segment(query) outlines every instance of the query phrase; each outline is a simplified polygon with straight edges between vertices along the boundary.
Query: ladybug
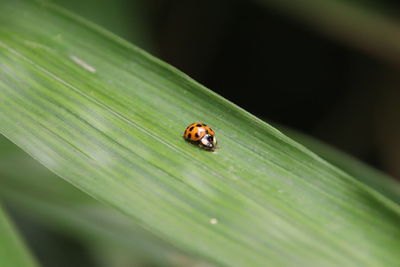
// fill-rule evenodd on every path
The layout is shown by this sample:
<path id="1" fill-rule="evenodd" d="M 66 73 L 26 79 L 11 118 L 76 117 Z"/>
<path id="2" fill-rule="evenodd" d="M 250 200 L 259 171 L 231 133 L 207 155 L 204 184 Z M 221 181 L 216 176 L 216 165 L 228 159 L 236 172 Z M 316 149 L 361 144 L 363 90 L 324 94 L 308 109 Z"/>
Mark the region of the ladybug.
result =
<path id="1" fill-rule="evenodd" d="M 203 148 L 207 150 L 214 150 L 216 147 L 217 139 L 216 141 L 215 133 L 210 127 L 205 124 L 197 122 L 197 123 L 190 124 L 186 129 L 183 136 L 186 140 L 190 142 L 198 145 Z"/>

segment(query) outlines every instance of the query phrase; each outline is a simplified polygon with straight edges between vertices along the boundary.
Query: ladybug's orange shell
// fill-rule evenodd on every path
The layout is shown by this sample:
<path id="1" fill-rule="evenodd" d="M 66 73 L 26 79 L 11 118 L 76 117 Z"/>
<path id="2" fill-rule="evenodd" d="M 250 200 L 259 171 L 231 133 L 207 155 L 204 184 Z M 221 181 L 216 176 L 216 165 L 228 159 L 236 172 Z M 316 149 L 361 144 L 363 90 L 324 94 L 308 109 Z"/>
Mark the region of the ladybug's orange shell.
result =
<path id="1" fill-rule="evenodd" d="M 205 136 L 203 135 L 209 134 L 213 136 L 215 136 L 215 134 L 213 130 L 208 126 L 202 123 L 192 123 L 194 124 L 190 124 L 186 129 L 184 133 L 184 138 L 190 141 L 196 142 L 200 140 Z"/>

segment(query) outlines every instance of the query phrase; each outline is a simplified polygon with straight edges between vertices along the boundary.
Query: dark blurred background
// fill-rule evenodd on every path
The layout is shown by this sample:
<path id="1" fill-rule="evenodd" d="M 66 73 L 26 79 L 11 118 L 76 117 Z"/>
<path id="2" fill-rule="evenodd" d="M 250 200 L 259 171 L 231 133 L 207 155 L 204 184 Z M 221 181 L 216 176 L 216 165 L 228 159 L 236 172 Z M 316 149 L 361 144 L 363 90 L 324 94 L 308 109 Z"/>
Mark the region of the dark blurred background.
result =
<path id="1" fill-rule="evenodd" d="M 395 177 L 400 178 L 400 167 L 397 163 L 400 156 L 399 133 L 400 110 L 399 101 L 400 29 L 397 11 L 400 6 L 398 1 L 381 1 L 366 0 L 342 1 L 324 0 L 314 1 L 304 0 L 295 2 L 274 0 L 253 1 L 235 0 L 172 1 L 162 0 L 72 1 L 56 0 L 57 3 L 106 28 L 178 68 L 209 88 L 270 123 L 289 127 L 313 136 L 353 155 Z"/>

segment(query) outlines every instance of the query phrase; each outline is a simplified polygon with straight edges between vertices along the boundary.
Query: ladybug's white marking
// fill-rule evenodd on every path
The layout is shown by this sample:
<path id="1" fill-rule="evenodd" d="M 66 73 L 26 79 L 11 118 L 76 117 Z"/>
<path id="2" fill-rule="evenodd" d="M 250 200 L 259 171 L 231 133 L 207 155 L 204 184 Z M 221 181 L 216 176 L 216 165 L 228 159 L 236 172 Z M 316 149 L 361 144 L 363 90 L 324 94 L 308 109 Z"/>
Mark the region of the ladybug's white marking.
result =
<path id="1" fill-rule="evenodd" d="M 87 70 L 92 73 L 95 73 L 96 71 L 96 69 L 81 59 L 73 55 L 71 55 L 70 58 L 76 63 L 86 70 Z"/>

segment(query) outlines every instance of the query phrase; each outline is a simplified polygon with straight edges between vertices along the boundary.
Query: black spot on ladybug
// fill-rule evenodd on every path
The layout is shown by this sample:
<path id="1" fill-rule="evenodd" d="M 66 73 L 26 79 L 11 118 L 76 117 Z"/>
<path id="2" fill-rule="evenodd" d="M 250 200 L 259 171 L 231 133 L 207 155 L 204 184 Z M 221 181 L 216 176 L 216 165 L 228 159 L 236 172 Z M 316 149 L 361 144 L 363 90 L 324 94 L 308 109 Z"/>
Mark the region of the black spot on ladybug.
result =
<path id="1" fill-rule="evenodd" d="M 198 127 L 199 127 L 203 126 L 200 124 L 195 125 Z"/>
<path id="2" fill-rule="evenodd" d="M 198 132 L 197 134 L 196 132 L 195 135 L 198 139 L 199 135 Z"/>
<path id="3" fill-rule="evenodd" d="M 192 131 L 194 128 L 194 126 L 193 126 L 189 128 L 189 131 Z"/>
<path id="4" fill-rule="evenodd" d="M 206 130 L 206 133 L 209 134 L 209 130 Z"/>
<path id="5" fill-rule="evenodd" d="M 190 140 L 191 137 L 191 133 L 190 133 L 187 135 Z"/>

